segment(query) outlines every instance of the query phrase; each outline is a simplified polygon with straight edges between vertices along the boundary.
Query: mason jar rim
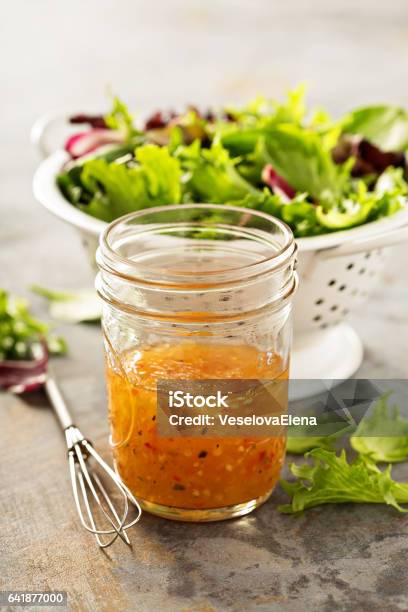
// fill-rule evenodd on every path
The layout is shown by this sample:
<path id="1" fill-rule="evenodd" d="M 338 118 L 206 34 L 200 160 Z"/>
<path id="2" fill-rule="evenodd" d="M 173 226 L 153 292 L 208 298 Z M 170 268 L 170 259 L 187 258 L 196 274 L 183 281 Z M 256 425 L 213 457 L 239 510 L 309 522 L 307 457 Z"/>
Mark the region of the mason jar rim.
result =
<path id="1" fill-rule="evenodd" d="M 194 209 L 213 210 L 223 212 L 235 212 L 243 215 L 247 214 L 267 222 L 271 228 L 278 228 L 283 238 L 283 245 L 276 249 L 276 243 L 274 243 L 275 250 L 271 255 L 257 261 L 233 267 L 214 270 L 202 271 L 201 275 L 211 278 L 221 273 L 236 272 L 244 273 L 253 271 L 255 273 L 260 267 L 264 268 L 266 264 L 271 263 L 268 271 L 278 268 L 294 255 L 296 246 L 293 234 L 288 225 L 279 219 L 261 211 L 230 205 L 200 203 L 202 204 L 187 203 L 185 204 L 165 205 L 147 208 L 142 210 L 129 213 L 113 221 L 102 233 L 100 237 L 97 255 L 97 263 L 100 269 L 104 269 L 110 273 L 131 280 L 143 280 L 137 275 L 132 275 L 131 270 L 143 270 L 143 265 L 118 253 L 110 239 L 121 225 L 126 226 L 130 221 L 157 214 L 176 211 Z M 157 222 L 157 226 L 164 228 L 177 226 L 177 221 L 167 221 Z M 179 275 L 179 281 L 183 278 L 191 278 L 191 273 L 185 272 Z M 264 239 L 269 237 L 268 230 L 261 230 Z M 215 223 L 219 227 L 233 227 L 222 223 Z M 143 233 L 143 225 L 139 225 L 140 233 Z M 248 228 L 248 234 L 255 228 Z M 125 265 L 126 271 L 119 269 Z M 254 231 L 252 237 L 257 238 Z M 272 237 L 269 243 L 272 247 Z"/>

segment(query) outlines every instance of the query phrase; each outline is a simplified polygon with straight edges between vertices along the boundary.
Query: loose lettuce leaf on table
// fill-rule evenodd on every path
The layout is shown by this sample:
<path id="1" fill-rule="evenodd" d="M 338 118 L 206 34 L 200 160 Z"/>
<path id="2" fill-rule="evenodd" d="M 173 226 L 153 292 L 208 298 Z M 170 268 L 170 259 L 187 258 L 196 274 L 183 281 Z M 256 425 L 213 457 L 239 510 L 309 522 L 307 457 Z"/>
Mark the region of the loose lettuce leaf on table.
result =
<path id="1" fill-rule="evenodd" d="M 340 438 L 344 437 L 354 431 L 356 427 L 354 420 L 346 419 L 332 412 L 327 412 L 317 416 L 318 425 L 296 426 L 292 425 L 287 428 L 287 444 L 286 449 L 288 453 L 300 455 L 315 448 L 319 448 L 332 449 L 333 443 Z"/>
<path id="2" fill-rule="evenodd" d="M 359 134 L 385 151 L 405 151 L 408 147 L 408 112 L 401 108 L 393 106 L 383 105 L 365 107 L 354 110 L 344 117 L 340 122 L 343 132 L 353 134 Z"/>
<path id="3" fill-rule="evenodd" d="M 313 436 L 297 437 L 289 435 L 287 439 L 286 449 L 287 453 L 298 455 L 302 455 L 311 450 L 315 448 L 324 448 L 331 449 L 331 439 L 326 436 Z"/>
<path id="4" fill-rule="evenodd" d="M 399 409 L 395 404 L 392 408 L 388 404 L 389 394 L 384 394 L 375 405 L 372 415 L 364 417 L 360 422 L 358 427 L 350 440 L 351 446 L 359 453 L 368 457 L 374 461 L 395 463 L 404 461 L 408 459 L 408 420 L 401 417 Z"/>
<path id="5" fill-rule="evenodd" d="M 95 290 L 90 290 L 84 289 L 80 290 L 58 291 L 33 284 L 31 291 L 45 298 L 49 301 L 49 313 L 52 318 L 69 323 L 91 322 L 100 320 L 102 311 L 101 299 L 98 296 Z"/>
<path id="6" fill-rule="evenodd" d="M 291 497 L 290 503 L 280 506 L 279 510 L 284 513 L 297 513 L 312 507 L 324 504 L 353 502 L 358 503 L 384 503 L 392 506 L 402 513 L 408 511 L 399 504 L 408 503 L 408 484 L 398 483 L 392 479 L 390 465 L 383 472 L 373 463 L 359 456 L 351 464 L 347 461 L 344 449 L 339 455 L 332 451 L 320 448 L 316 448 L 305 455 L 306 458 L 311 458 L 314 464 L 304 463 L 300 465 L 292 464 L 289 469 L 296 478 L 295 482 L 281 481 L 281 486 Z"/>

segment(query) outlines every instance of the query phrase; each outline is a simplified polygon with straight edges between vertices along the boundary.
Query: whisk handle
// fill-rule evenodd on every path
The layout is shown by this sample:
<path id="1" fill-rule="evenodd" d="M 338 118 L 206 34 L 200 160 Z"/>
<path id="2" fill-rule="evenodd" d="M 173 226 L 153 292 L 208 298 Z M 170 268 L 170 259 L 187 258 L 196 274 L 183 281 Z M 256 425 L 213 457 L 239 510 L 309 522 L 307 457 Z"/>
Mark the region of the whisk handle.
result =
<path id="1" fill-rule="evenodd" d="M 64 431 L 73 425 L 73 422 L 66 403 L 61 391 L 56 381 L 51 374 L 48 373 L 45 384 L 45 390 L 57 416 L 59 423 Z"/>

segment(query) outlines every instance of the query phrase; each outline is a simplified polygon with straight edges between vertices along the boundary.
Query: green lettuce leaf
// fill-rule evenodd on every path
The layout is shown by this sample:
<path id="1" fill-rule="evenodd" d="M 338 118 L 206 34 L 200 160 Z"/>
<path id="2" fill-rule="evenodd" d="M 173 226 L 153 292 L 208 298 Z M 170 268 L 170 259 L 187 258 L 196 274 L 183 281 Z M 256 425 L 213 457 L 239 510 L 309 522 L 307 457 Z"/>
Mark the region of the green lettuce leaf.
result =
<path id="1" fill-rule="evenodd" d="M 375 461 L 395 463 L 404 461 L 408 459 L 408 420 L 401 418 L 399 408 L 395 405 L 390 408 L 388 404 L 389 394 L 384 394 L 375 405 L 372 415 L 364 417 L 360 422 L 358 427 L 350 440 L 351 446 L 362 455 L 364 455 Z"/>
<path id="2" fill-rule="evenodd" d="M 116 96 L 113 99 L 113 105 L 110 113 L 105 116 L 105 121 L 109 128 L 120 131 L 122 132 L 127 140 L 139 133 L 135 128 L 133 124 L 133 117 L 130 113 L 125 103 Z"/>
<path id="3" fill-rule="evenodd" d="M 324 504 L 353 502 L 358 503 L 384 503 L 392 506 L 401 512 L 408 512 L 400 504 L 408 503 L 408 484 L 399 484 L 391 478 L 391 465 L 382 471 L 373 463 L 361 457 L 357 457 L 352 463 L 348 463 L 344 449 L 339 455 L 332 451 L 320 448 L 316 448 L 305 455 L 313 460 L 313 464 L 305 463 L 301 465 L 292 464 L 289 468 L 297 480 L 293 482 L 281 481 L 282 488 L 291 496 L 291 502 L 279 507 L 280 511 L 286 513 L 297 513 L 312 507 Z"/>
<path id="4" fill-rule="evenodd" d="M 341 416 L 334 412 L 329 411 L 321 414 L 316 414 L 317 425 L 290 425 L 287 429 L 287 452 L 293 454 L 302 454 L 315 448 L 322 448 L 331 449 L 335 441 L 353 432 L 356 428 L 356 423 L 352 417 L 347 415 Z"/>
<path id="5" fill-rule="evenodd" d="M 377 201 L 374 193 L 368 191 L 364 183 L 360 181 L 358 193 L 350 193 L 348 196 L 334 202 L 329 200 L 329 204 L 324 204 L 316 206 L 316 216 L 317 220 L 321 226 L 330 230 L 338 230 L 350 228 L 366 222 L 370 214 L 374 209 Z"/>
<path id="6" fill-rule="evenodd" d="M 150 203 L 155 205 L 159 203 L 166 204 L 175 204 L 180 202 L 181 198 L 181 170 L 178 160 L 171 156 L 167 148 L 149 144 L 136 149 L 136 158 L 140 165 L 143 172 Z"/>
<path id="7" fill-rule="evenodd" d="M 376 218 L 386 217 L 392 215 L 402 209 L 407 205 L 408 189 L 408 184 L 404 178 L 404 172 L 402 168 L 397 168 L 389 167 L 379 177 L 374 188 L 374 192 L 376 196 Z"/>
<path id="8" fill-rule="evenodd" d="M 74 161 L 69 162 L 63 171 L 57 175 L 57 183 L 64 196 L 74 205 L 90 203 L 93 197 L 93 192 L 88 190 L 82 182 L 81 178 L 84 162 L 84 160 L 79 159 Z M 143 138 L 138 139 L 134 139 L 130 142 L 120 146 L 104 150 L 100 153 L 96 152 L 93 159 L 103 159 L 109 164 L 115 161 L 118 163 L 126 157 L 133 155 L 136 144 L 143 144 Z"/>
<path id="9" fill-rule="evenodd" d="M 160 147 L 156 145 L 149 144 L 138 147 L 135 152 L 137 164 L 131 167 L 118 163 L 108 163 L 102 159 L 93 159 L 84 163 L 81 175 L 81 181 L 83 185 L 93 196 L 89 204 L 79 206 L 84 212 L 103 220 L 109 222 L 127 213 L 152 206 L 164 204 L 178 204 L 181 200 L 181 171 L 179 161 L 170 155 L 167 147 Z"/>
<path id="10" fill-rule="evenodd" d="M 274 99 L 259 95 L 249 101 L 246 105 L 239 107 L 227 106 L 225 110 L 241 127 L 247 125 L 256 125 L 260 127 L 275 125 L 281 123 L 294 123 L 300 125 L 304 119 L 306 114 L 306 106 L 305 102 L 306 86 L 302 83 L 292 90 L 289 90 L 286 95 L 286 99 L 282 102 Z"/>
<path id="11" fill-rule="evenodd" d="M 278 194 L 272 194 L 268 188 L 264 188 L 263 192 L 248 195 L 239 201 L 233 201 L 229 203 L 261 211 L 281 219 L 290 226 L 296 237 L 318 235 L 324 231 L 318 222 L 316 215 L 316 206 L 307 201 L 307 194 L 298 194 L 292 200 L 288 201 Z"/>
<path id="12" fill-rule="evenodd" d="M 296 196 L 289 202 L 283 204 L 279 215 L 292 229 L 296 237 L 300 237 L 318 235 L 324 232 L 319 224 L 316 213 L 316 207 L 306 199 L 308 194 L 301 194 Z"/>
<path id="13" fill-rule="evenodd" d="M 319 200 L 327 195 L 338 196 L 343 193 L 350 178 L 351 163 L 341 165 L 335 164 L 331 156 L 328 143 L 332 144 L 334 139 L 332 134 L 327 134 L 323 137 L 315 132 L 303 129 L 295 125 L 288 124 L 278 126 L 268 131 L 265 137 L 266 162 L 271 163 L 273 167 L 287 182 L 293 188 L 299 192 L 306 192 L 315 200 Z"/>
<path id="14" fill-rule="evenodd" d="M 32 285 L 31 291 L 45 298 L 49 301 L 49 313 L 52 318 L 66 322 L 73 323 L 97 321 L 101 319 L 102 309 L 101 299 L 98 296 L 95 290 L 73 290 L 65 292 L 57 291 L 36 285 Z"/>
<path id="15" fill-rule="evenodd" d="M 340 198 L 323 198 L 321 203 L 316 208 L 316 219 L 320 225 L 328 230 L 340 230 L 349 228 L 393 214 L 405 206 L 408 192 L 408 185 L 404 179 L 402 168 L 396 168 L 390 167 L 382 173 L 377 180 L 373 190 L 369 190 L 364 181 L 357 181 L 352 185 L 353 189 L 346 195 Z"/>
<path id="16" fill-rule="evenodd" d="M 301 125 L 306 115 L 305 95 L 306 91 L 306 85 L 302 84 L 288 92 L 286 101 L 282 102 L 258 96 L 242 108 L 226 107 L 228 114 L 234 118 L 235 122 L 218 122 L 216 126 L 217 133 L 221 138 L 222 143 L 235 157 L 252 153 L 260 139 L 270 129 L 281 124 L 290 124 Z"/>
<path id="17" fill-rule="evenodd" d="M 0 288 L 0 360 L 28 359 L 32 358 L 30 346 L 41 339 L 45 340 L 49 352 L 54 355 L 61 355 L 67 353 L 67 345 L 64 338 L 50 334 L 50 326 L 43 322 L 33 317 L 30 313 L 27 301 L 21 298 L 13 296 L 4 290 Z"/>
<path id="18" fill-rule="evenodd" d="M 298 455 L 302 455 L 311 450 L 315 448 L 324 448 L 331 449 L 331 439 L 326 436 L 292 436 L 288 435 L 286 449 L 287 453 Z"/>
<path id="19" fill-rule="evenodd" d="M 359 108 L 351 112 L 342 119 L 340 123 L 344 132 L 354 134 L 359 134 L 385 151 L 405 151 L 408 147 L 408 112 L 401 108 L 393 106 L 382 105 Z"/>
<path id="20" fill-rule="evenodd" d="M 251 193 L 259 193 L 257 189 L 239 175 L 235 167 L 238 161 L 231 158 L 228 152 L 219 141 L 214 141 L 210 149 L 201 148 L 200 142 L 196 140 L 192 145 L 180 147 L 176 150 L 176 154 L 186 172 L 185 178 L 187 187 L 197 202 L 224 203 L 241 199 Z"/>

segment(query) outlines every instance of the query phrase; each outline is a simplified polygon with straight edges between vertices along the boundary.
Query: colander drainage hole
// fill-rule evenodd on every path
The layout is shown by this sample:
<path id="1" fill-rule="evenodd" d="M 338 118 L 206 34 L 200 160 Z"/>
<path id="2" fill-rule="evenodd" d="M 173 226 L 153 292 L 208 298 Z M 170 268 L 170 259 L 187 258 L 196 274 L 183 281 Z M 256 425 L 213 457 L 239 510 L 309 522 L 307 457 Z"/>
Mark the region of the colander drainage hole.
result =
<path id="1" fill-rule="evenodd" d="M 366 270 L 364 267 L 360 269 L 359 272 L 360 275 L 364 274 L 366 271 Z"/>
<path id="2" fill-rule="evenodd" d="M 321 320 L 322 319 L 321 315 L 317 315 L 313 317 L 313 321 L 316 321 L 317 322 Z"/>
<path id="3" fill-rule="evenodd" d="M 339 286 L 338 290 L 341 291 L 343 291 L 348 287 L 344 284 L 343 284 Z"/>
<path id="4" fill-rule="evenodd" d="M 319 298 L 319 299 L 315 301 L 315 305 L 317 305 L 318 306 L 323 304 L 324 303 L 324 299 L 323 298 Z"/>
<path id="5" fill-rule="evenodd" d="M 354 262 L 353 264 L 352 262 L 347 265 L 347 270 L 350 270 L 354 268 Z"/>
<path id="6" fill-rule="evenodd" d="M 330 310 L 333 311 L 334 311 L 338 310 L 338 306 L 336 305 L 332 305 L 334 306 L 331 306 Z"/>
<path id="7" fill-rule="evenodd" d="M 328 286 L 334 286 L 336 284 L 336 280 L 334 279 L 333 279 L 328 282 Z"/>

